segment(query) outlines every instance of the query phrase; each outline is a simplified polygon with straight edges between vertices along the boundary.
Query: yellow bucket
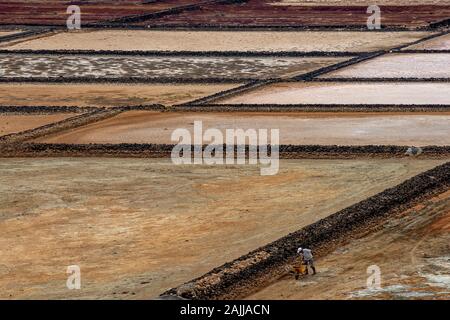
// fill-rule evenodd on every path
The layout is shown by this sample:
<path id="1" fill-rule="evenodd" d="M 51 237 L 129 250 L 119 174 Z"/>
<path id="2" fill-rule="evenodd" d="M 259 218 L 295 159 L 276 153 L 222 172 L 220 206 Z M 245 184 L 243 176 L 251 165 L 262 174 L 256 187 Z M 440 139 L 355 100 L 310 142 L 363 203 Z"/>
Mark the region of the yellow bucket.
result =
<path id="1" fill-rule="evenodd" d="M 294 271 L 296 274 L 300 274 L 302 275 L 306 274 L 307 266 L 302 264 L 298 265 L 293 266 Z"/>

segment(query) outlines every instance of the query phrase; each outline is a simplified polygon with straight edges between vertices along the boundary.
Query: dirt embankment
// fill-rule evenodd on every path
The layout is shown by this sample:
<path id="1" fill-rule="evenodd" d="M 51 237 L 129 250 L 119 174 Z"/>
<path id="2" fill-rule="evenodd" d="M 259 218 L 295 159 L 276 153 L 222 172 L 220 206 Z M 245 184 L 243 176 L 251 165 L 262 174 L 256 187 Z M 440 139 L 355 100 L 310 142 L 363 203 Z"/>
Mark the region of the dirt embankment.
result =
<path id="1" fill-rule="evenodd" d="M 163 293 L 163 295 L 175 295 L 190 299 L 225 299 L 241 297 L 270 282 L 277 278 L 285 272 L 285 265 L 294 257 L 299 246 L 306 246 L 314 249 L 319 255 L 334 249 L 337 245 L 350 237 L 356 232 L 362 232 L 372 224 L 379 222 L 395 213 L 403 211 L 422 201 L 446 190 L 450 187 L 450 161 L 405 181 L 399 185 L 389 189 L 349 207 L 304 228 L 221 266 L 198 278 Z"/>

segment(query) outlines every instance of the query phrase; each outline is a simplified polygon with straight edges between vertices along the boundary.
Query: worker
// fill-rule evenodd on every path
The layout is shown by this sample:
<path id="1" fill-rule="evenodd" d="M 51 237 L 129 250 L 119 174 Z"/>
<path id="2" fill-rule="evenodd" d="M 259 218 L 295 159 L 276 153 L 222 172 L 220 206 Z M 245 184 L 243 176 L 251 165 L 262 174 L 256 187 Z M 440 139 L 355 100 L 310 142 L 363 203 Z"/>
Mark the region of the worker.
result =
<path id="1" fill-rule="evenodd" d="M 409 155 L 410 156 L 416 156 L 420 155 L 423 151 L 422 148 L 413 146 L 408 148 L 405 154 Z"/>
<path id="2" fill-rule="evenodd" d="M 297 255 L 298 254 L 301 256 L 302 260 L 307 267 L 306 268 L 306 274 L 308 274 L 308 267 L 310 267 L 312 269 L 313 273 L 314 276 L 316 273 L 312 251 L 310 249 L 299 247 L 297 251 Z"/>

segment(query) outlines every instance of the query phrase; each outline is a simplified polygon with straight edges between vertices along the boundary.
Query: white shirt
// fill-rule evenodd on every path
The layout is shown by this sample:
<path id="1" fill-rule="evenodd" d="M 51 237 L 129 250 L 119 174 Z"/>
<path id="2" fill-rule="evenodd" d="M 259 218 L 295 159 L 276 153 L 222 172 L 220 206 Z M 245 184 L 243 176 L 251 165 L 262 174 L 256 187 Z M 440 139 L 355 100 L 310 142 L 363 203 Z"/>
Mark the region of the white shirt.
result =
<path id="1" fill-rule="evenodd" d="M 303 249 L 303 256 L 305 260 L 312 260 L 313 258 L 313 257 L 312 253 L 310 249 Z"/>

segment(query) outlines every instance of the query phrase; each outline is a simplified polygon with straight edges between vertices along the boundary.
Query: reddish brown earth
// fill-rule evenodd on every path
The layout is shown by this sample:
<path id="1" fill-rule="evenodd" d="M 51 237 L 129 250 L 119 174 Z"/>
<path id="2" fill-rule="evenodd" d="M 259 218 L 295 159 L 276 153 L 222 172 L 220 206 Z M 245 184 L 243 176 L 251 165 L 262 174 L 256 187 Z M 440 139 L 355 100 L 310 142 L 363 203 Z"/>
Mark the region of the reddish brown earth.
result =
<path id="1" fill-rule="evenodd" d="M 202 121 L 203 131 L 212 128 L 219 129 L 225 137 L 225 129 L 279 129 L 280 139 L 280 144 L 361 145 L 415 145 L 419 146 L 434 145 L 450 145 L 450 113 L 428 114 L 389 114 L 377 113 L 373 114 L 323 113 L 280 113 L 276 112 L 262 113 L 245 113 L 241 112 L 225 113 L 181 113 L 169 112 L 162 113 L 143 111 L 132 111 L 123 113 L 111 118 L 74 129 L 41 138 L 37 142 L 78 144 L 99 143 L 160 143 L 167 144 L 179 142 L 171 140 L 172 132 L 178 128 L 184 128 L 193 133 L 193 127 L 194 121 Z"/>
<path id="2" fill-rule="evenodd" d="M 366 26 L 368 16 L 367 12 L 367 5 L 356 5 L 319 6 L 279 5 L 280 1 L 250 0 L 245 3 L 237 4 L 216 4 L 204 5 L 199 10 L 183 12 L 179 14 L 172 15 L 137 23 L 137 25 L 151 25 L 155 26 L 168 25 L 177 25 L 190 26 L 199 25 L 244 26 L 261 26 L 265 25 L 278 26 Z M 382 26 L 403 26 L 412 27 L 425 26 L 431 23 L 444 20 L 450 18 L 450 5 L 440 5 L 443 3 L 435 3 L 438 5 L 418 5 L 400 6 L 393 2 L 389 5 L 380 5 L 382 16 Z"/>
<path id="3" fill-rule="evenodd" d="M 239 84 L 133 84 L 55 84 L 39 83 L 33 84 L 11 83 L 2 83 L 0 86 L 0 106 L 78 106 L 111 107 L 150 104 L 165 104 L 169 105 L 187 102 L 196 99 L 238 86 Z"/>
<path id="4" fill-rule="evenodd" d="M 145 4 L 138 0 L 123 0 L 115 1 L 111 0 L 101 1 L 90 1 L 85 4 L 79 1 L 41 0 L 14 0 L 10 1 L 2 1 L 0 4 L 0 24 L 14 24 L 51 25 L 65 25 L 66 21 L 69 16 L 66 12 L 68 6 L 72 4 L 79 5 L 81 9 L 82 17 L 82 23 L 87 23 L 104 21 L 127 16 L 139 15 L 163 10 L 175 7 L 196 3 L 196 0 L 161 0 L 153 3 Z"/>

